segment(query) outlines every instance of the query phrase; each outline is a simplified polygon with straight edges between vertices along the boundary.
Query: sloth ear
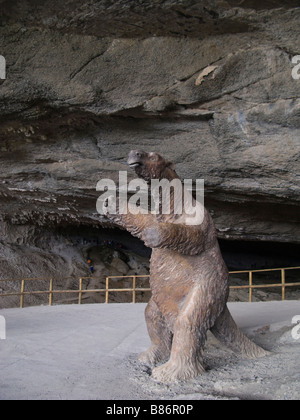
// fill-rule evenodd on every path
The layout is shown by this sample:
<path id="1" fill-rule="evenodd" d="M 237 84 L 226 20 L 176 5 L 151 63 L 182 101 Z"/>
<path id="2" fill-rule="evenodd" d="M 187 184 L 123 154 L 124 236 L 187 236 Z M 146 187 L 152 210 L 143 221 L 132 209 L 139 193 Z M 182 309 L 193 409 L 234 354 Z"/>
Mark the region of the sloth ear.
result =
<path id="1" fill-rule="evenodd" d="M 172 170 L 175 170 L 175 164 L 169 161 L 167 161 L 167 165 L 166 166 Z"/>

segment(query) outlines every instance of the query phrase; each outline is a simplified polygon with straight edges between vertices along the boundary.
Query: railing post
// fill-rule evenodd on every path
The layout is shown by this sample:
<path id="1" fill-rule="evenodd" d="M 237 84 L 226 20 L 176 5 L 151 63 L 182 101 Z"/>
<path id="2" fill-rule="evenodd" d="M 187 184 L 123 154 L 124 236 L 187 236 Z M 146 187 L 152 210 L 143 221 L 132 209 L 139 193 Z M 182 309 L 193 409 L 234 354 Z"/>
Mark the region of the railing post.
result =
<path id="1" fill-rule="evenodd" d="M 105 303 L 108 303 L 109 298 L 109 294 L 108 290 L 109 286 L 109 277 L 106 277 L 106 284 L 105 299 Z"/>
<path id="2" fill-rule="evenodd" d="M 25 285 L 25 281 L 23 278 L 21 281 L 21 286 L 20 301 L 20 308 L 23 308 L 24 306 L 24 293 Z"/>
<path id="3" fill-rule="evenodd" d="M 79 291 L 78 300 L 78 304 L 81 304 L 82 302 L 82 286 L 83 280 L 81 277 L 79 280 Z"/>
<path id="4" fill-rule="evenodd" d="M 252 271 L 249 271 L 249 302 L 252 302 Z"/>
<path id="5" fill-rule="evenodd" d="M 136 276 L 133 276 L 133 299 L 132 303 L 136 303 L 136 289 L 135 291 L 136 287 Z"/>
<path id="6" fill-rule="evenodd" d="M 282 292 L 282 301 L 286 300 L 285 299 L 285 270 L 283 269 L 281 269 L 281 276 Z"/>
<path id="7" fill-rule="evenodd" d="M 52 306 L 53 300 L 53 292 L 52 294 L 53 288 L 53 280 L 51 277 L 49 287 L 49 306 Z"/>

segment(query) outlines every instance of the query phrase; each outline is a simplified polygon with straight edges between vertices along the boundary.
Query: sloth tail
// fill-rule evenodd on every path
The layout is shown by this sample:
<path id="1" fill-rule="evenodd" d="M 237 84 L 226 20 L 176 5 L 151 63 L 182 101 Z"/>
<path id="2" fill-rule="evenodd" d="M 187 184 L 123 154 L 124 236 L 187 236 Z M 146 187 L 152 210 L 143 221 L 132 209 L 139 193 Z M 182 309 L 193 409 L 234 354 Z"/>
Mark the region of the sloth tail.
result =
<path id="1" fill-rule="evenodd" d="M 232 350 L 237 353 L 241 354 L 246 357 L 251 358 L 258 358 L 263 357 L 269 354 L 268 352 L 257 345 L 244 335 L 237 326 L 230 313 L 226 305 L 223 311 L 217 319 L 214 325 L 211 329 L 211 331 L 217 339 L 218 339 Z"/>

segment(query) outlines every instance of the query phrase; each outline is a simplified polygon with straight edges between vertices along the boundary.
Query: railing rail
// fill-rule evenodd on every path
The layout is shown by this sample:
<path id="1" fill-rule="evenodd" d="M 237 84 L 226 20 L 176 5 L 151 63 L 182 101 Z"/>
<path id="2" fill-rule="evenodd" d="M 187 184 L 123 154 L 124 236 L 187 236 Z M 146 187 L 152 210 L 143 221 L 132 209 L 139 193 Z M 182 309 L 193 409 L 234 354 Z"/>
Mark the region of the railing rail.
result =
<path id="1" fill-rule="evenodd" d="M 151 292 L 150 287 L 136 287 L 136 283 L 137 279 L 145 278 L 149 279 L 150 275 L 130 275 L 128 276 L 108 276 L 105 280 L 105 288 L 85 289 L 83 287 L 84 280 L 103 280 L 103 278 L 91 277 L 80 277 L 78 280 L 78 289 L 54 289 L 53 285 L 54 281 L 53 278 L 40 278 L 4 279 L 0 279 L 0 283 L 5 282 L 21 282 L 20 291 L 6 292 L 0 293 L 0 297 L 16 296 L 20 296 L 20 307 L 24 308 L 24 297 L 30 295 L 48 295 L 48 302 L 50 306 L 53 305 L 53 299 L 54 295 L 65 294 L 77 294 L 78 298 L 78 304 L 82 304 L 83 294 L 96 293 L 105 293 L 105 303 L 109 303 L 109 293 L 114 292 L 128 292 L 132 293 L 132 303 L 136 303 L 136 292 Z M 290 267 L 267 269 L 248 270 L 234 271 L 230 271 L 229 274 L 241 274 L 248 273 L 248 284 L 242 285 L 231 285 L 230 290 L 248 289 L 249 293 L 249 302 L 252 302 L 253 298 L 253 289 L 272 288 L 281 288 L 281 296 L 282 300 L 286 300 L 286 287 L 298 286 L 300 289 L 300 282 L 286 282 L 286 270 L 299 270 L 300 266 L 298 267 Z M 281 280 L 279 283 L 263 284 L 253 284 L 253 274 L 264 272 L 274 272 L 278 270 L 281 274 Z M 25 289 L 26 282 L 30 282 L 33 281 L 38 281 L 49 282 L 49 286 L 47 290 L 27 291 Z M 122 288 L 110 288 L 110 279 L 132 279 L 132 287 Z"/>

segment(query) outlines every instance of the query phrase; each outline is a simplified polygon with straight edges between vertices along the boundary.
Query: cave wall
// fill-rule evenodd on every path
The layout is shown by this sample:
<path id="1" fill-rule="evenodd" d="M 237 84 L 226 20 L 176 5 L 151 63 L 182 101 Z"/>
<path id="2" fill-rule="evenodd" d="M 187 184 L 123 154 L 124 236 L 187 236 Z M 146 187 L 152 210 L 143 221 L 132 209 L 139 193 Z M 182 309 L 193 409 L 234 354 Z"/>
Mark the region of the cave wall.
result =
<path id="1" fill-rule="evenodd" d="M 104 222 L 96 212 L 96 182 L 102 178 L 117 179 L 119 170 L 127 170 L 126 157 L 131 148 L 155 150 L 174 162 L 181 178 L 205 178 L 205 201 L 215 221 L 220 238 L 230 240 L 257 240 L 300 243 L 299 227 L 300 81 L 292 78 L 292 56 L 299 54 L 299 32 L 300 10 L 298 1 L 215 0 L 211 1 L 172 0 L 168 1 L 49 1 L 33 0 L 12 2 L 0 0 L 0 54 L 7 58 L 6 80 L 0 80 L 0 240 L 3 247 L 14 243 L 24 227 L 36 227 L 39 235 L 51 227 L 84 225 L 92 228 Z"/>

